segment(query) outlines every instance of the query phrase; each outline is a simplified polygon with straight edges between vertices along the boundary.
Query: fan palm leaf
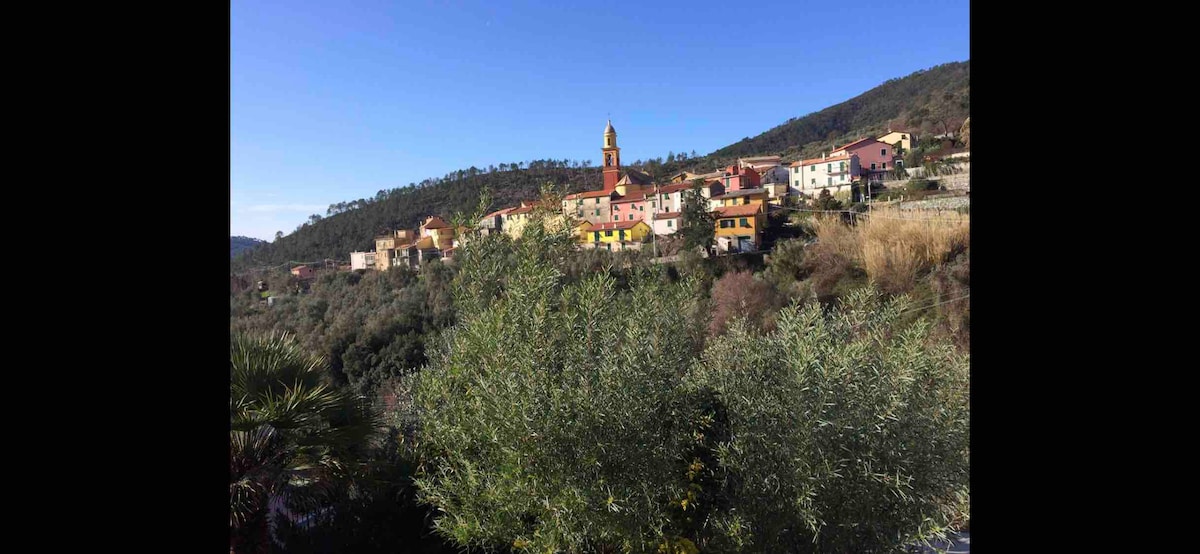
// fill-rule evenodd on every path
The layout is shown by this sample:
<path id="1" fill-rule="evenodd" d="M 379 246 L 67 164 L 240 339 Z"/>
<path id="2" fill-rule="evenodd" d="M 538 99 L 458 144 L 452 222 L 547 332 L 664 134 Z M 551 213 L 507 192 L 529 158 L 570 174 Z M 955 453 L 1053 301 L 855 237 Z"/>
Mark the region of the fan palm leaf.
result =
<path id="1" fill-rule="evenodd" d="M 363 399 L 331 384 L 325 361 L 302 350 L 288 334 L 256 337 L 239 335 L 231 336 L 230 459 L 230 530 L 240 536 L 254 535 L 255 548 L 264 549 L 273 501 L 294 513 L 309 513 L 320 508 L 322 499 L 354 475 L 354 450 L 367 444 L 381 424 Z M 245 541 L 230 539 L 235 544 L 249 544 Z"/>

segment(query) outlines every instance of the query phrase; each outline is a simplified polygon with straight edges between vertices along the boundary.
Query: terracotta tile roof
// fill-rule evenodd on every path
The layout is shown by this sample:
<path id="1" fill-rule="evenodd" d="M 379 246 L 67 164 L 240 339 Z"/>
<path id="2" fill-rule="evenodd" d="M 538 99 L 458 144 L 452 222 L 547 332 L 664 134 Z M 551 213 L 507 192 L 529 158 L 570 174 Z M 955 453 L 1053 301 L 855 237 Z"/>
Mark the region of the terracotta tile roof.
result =
<path id="1" fill-rule="evenodd" d="M 661 213 L 654 214 L 654 219 L 659 219 L 663 220 L 668 219 L 673 219 L 681 217 L 682 212 L 663 212 Z"/>
<path id="2" fill-rule="evenodd" d="M 491 218 L 497 216 L 501 216 L 506 214 L 512 210 L 517 209 L 514 207 L 508 207 L 510 208 L 505 208 L 488 214 L 484 216 L 484 219 Z"/>
<path id="3" fill-rule="evenodd" d="M 305 265 L 303 265 L 299 266 L 293 267 L 291 271 L 297 271 L 309 267 Z"/>
<path id="4" fill-rule="evenodd" d="M 875 142 L 876 139 L 869 137 L 865 137 L 857 140 L 853 142 L 847 144 L 833 149 L 832 152 L 835 152 L 847 149 L 858 145 L 867 141 Z"/>
<path id="5" fill-rule="evenodd" d="M 735 198 L 759 194 L 767 194 L 767 191 L 763 188 L 750 188 L 746 189 L 742 189 L 717 196 L 713 196 L 710 200 L 718 200 L 728 198 Z"/>
<path id="6" fill-rule="evenodd" d="M 438 216 L 431 216 L 427 218 L 422 226 L 426 229 L 437 229 L 448 228 L 451 226 Z"/>
<path id="7" fill-rule="evenodd" d="M 690 181 L 685 183 L 678 183 L 660 187 L 658 191 L 659 194 L 670 194 L 678 191 L 687 190 L 691 188 L 692 184 Z"/>
<path id="8" fill-rule="evenodd" d="M 762 209 L 762 204 L 749 204 L 716 208 L 713 212 L 718 218 L 735 217 L 742 217 L 751 215 L 755 215 Z"/>
<path id="9" fill-rule="evenodd" d="M 640 223 L 646 224 L 640 219 L 629 221 L 610 222 L 598 223 L 593 223 L 585 222 L 579 226 L 584 229 L 582 230 L 589 231 L 616 230 L 626 230 L 631 228 Z M 585 224 L 587 227 L 583 228 Z"/>
<path id="10" fill-rule="evenodd" d="M 805 166 L 828 162 L 848 160 L 852 157 L 848 154 L 844 153 L 839 155 L 825 158 L 814 158 L 791 163 L 789 166 L 794 167 L 798 165 L 802 165 Z"/>
<path id="11" fill-rule="evenodd" d="M 615 192 L 611 190 L 598 190 L 594 191 L 588 191 L 580 193 L 575 193 L 564 197 L 565 200 L 569 200 L 583 198 L 595 198 L 612 195 Z"/>

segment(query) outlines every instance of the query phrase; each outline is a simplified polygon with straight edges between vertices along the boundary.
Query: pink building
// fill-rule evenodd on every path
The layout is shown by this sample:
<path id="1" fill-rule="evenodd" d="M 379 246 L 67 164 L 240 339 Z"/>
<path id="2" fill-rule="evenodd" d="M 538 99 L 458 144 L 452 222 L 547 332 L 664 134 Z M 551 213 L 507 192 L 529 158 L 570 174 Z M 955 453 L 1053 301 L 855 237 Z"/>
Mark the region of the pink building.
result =
<path id="1" fill-rule="evenodd" d="M 845 154 L 857 156 L 861 174 L 870 176 L 870 180 L 874 181 L 881 180 L 882 174 L 895 169 L 893 147 L 876 139 L 867 137 L 834 149 L 830 154 L 830 158 Z"/>
<path id="2" fill-rule="evenodd" d="M 653 204 L 657 204 L 654 195 L 651 191 L 650 193 L 637 193 L 628 195 L 618 200 L 611 201 L 611 222 L 623 222 L 641 220 L 652 226 L 654 209 Z"/>
<path id="3" fill-rule="evenodd" d="M 731 165 L 725 169 L 721 178 L 726 193 L 752 188 L 761 188 L 761 176 L 757 171 L 750 167 L 741 167 L 737 165 Z"/>

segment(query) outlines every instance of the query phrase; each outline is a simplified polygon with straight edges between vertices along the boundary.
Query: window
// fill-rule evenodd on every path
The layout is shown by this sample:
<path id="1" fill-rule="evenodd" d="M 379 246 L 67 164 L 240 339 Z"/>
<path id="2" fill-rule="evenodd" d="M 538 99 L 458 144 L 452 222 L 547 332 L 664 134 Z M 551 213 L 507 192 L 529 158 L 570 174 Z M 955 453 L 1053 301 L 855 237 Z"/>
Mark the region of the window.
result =
<path id="1" fill-rule="evenodd" d="M 827 164 L 827 172 L 832 172 L 832 163 L 828 163 L 830 164 Z"/>
<path id="2" fill-rule="evenodd" d="M 876 170 L 876 163 L 871 163 L 871 167 L 869 168 L 873 171 Z"/>
<path id="3" fill-rule="evenodd" d="M 620 211 L 620 206 L 618 205 L 613 205 L 612 207 L 613 211 Z"/>
<path id="4" fill-rule="evenodd" d="M 634 214 L 630 213 L 632 214 L 629 214 L 628 219 L 632 221 L 634 218 Z"/>
<path id="5" fill-rule="evenodd" d="M 612 244 L 610 243 L 606 243 L 606 247 L 610 252 L 612 249 Z"/>
<path id="6" fill-rule="evenodd" d="M 750 227 L 750 225 L 747 218 L 740 218 L 739 223 L 741 227 L 748 228 Z"/>
<path id="7" fill-rule="evenodd" d="M 639 206 L 638 209 L 639 211 L 643 211 L 644 213 L 644 206 Z"/>
<path id="8" fill-rule="evenodd" d="M 600 233 L 601 232 L 598 231 L 594 232 L 594 242 L 600 242 Z"/>
<path id="9" fill-rule="evenodd" d="M 614 215 L 613 217 L 613 221 L 619 221 L 619 215 Z"/>
<path id="10" fill-rule="evenodd" d="M 881 156 L 885 156 L 887 155 L 887 151 L 886 148 L 881 148 Z"/>
<path id="11" fill-rule="evenodd" d="M 887 168 L 887 162 L 882 162 L 882 169 L 886 170 Z"/>
<path id="12" fill-rule="evenodd" d="M 827 186 L 832 184 L 832 177 L 827 177 Z"/>
<path id="13" fill-rule="evenodd" d="M 747 205 L 750 203 L 750 199 L 749 196 L 745 196 L 742 200 L 743 200 L 742 203 L 743 205 Z"/>
<path id="14" fill-rule="evenodd" d="M 812 177 L 810 185 L 815 185 L 816 183 L 816 179 Z"/>
<path id="15" fill-rule="evenodd" d="M 619 233 L 619 240 L 624 241 L 625 239 L 625 232 L 624 230 L 620 230 Z"/>
<path id="16" fill-rule="evenodd" d="M 614 233 L 610 230 L 606 230 L 605 232 L 605 236 L 607 237 L 611 237 L 613 234 Z"/>
<path id="17" fill-rule="evenodd" d="M 668 220 L 667 223 L 667 227 L 671 228 L 672 226 L 673 228 L 673 220 Z"/>
<path id="18" fill-rule="evenodd" d="M 730 228 L 735 227 L 734 221 L 730 219 L 724 219 L 720 221 L 720 228 Z"/>
<path id="19" fill-rule="evenodd" d="M 844 162 L 840 162 L 839 168 L 839 172 L 840 171 L 844 172 L 846 168 L 846 163 Z"/>
<path id="20" fill-rule="evenodd" d="M 596 210 L 595 211 L 595 216 L 600 216 L 600 210 L 598 209 Z"/>

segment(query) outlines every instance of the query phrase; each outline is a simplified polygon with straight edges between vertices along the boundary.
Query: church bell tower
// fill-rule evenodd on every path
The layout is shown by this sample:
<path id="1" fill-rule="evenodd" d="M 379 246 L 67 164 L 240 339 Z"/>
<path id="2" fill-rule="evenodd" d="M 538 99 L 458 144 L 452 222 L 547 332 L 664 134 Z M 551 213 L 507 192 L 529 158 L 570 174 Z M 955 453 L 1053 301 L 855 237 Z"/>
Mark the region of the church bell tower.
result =
<path id="1" fill-rule="evenodd" d="M 619 179 L 620 168 L 619 149 L 616 142 L 616 133 L 610 119 L 604 132 L 604 146 L 602 150 L 603 170 L 602 168 L 603 180 L 603 190 L 608 191 L 614 190 L 616 184 Z"/>

